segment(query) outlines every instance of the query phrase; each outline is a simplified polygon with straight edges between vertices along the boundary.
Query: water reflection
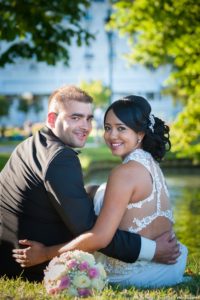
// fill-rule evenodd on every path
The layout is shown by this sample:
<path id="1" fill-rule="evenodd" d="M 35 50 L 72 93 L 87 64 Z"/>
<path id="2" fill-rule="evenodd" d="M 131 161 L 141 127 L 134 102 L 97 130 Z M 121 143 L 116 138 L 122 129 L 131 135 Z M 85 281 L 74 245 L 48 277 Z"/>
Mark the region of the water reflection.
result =
<path id="1" fill-rule="evenodd" d="M 184 172 L 178 173 L 180 174 L 174 173 L 164 172 L 166 177 L 167 184 L 169 188 L 174 215 L 175 221 L 175 231 L 179 240 L 187 246 L 190 254 L 199 254 L 200 244 L 200 174 L 194 174 L 188 171 Z M 88 183 L 99 184 L 106 181 L 109 171 L 99 171 L 89 176 L 91 177 L 86 179 Z"/>
<path id="2" fill-rule="evenodd" d="M 175 230 L 178 237 L 183 243 L 187 245 L 190 254 L 198 254 L 200 246 L 200 183 L 200 176 L 197 174 L 190 175 L 186 174 L 172 175 L 166 173 L 166 177 L 167 183 L 169 187 L 174 214 L 175 220 Z"/>

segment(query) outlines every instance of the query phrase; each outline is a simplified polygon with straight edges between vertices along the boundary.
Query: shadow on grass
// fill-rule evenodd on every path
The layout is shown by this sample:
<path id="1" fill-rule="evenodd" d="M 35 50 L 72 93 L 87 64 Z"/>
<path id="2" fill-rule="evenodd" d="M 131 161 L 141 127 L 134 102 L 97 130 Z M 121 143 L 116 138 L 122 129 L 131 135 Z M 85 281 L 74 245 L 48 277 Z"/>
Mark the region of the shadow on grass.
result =
<path id="1" fill-rule="evenodd" d="M 156 300 L 157 298 L 155 297 L 168 297 L 167 299 L 179 299 L 186 299 L 190 298 L 194 296 L 195 297 L 191 299 L 200 299 L 200 275 L 190 275 L 186 274 L 186 278 L 187 282 L 181 283 L 170 287 L 156 288 L 141 288 L 131 287 L 123 288 L 115 284 L 109 285 L 109 290 L 112 295 L 112 290 L 115 294 L 119 294 L 124 296 L 124 300 L 126 298 L 141 296 L 144 295 L 145 297 L 148 295 L 154 296 Z M 114 295 L 113 293 L 113 297 L 114 299 Z"/>

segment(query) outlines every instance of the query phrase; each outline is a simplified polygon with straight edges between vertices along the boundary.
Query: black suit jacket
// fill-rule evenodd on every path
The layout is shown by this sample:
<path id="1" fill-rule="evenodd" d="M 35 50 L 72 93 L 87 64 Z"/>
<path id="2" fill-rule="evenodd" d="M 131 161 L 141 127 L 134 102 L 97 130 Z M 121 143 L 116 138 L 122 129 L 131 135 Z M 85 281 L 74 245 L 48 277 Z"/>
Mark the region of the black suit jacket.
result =
<path id="1" fill-rule="evenodd" d="M 89 198 L 84 188 L 81 166 L 77 154 L 77 152 L 63 144 L 46 126 L 43 129 L 17 146 L 0 175 L 0 276 L 5 274 L 9 277 L 17 276 L 22 273 L 22 276 L 30 280 L 42 280 L 43 276 L 43 271 L 46 264 L 43 264 L 23 270 L 12 258 L 12 249 L 18 247 L 18 239 L 27 239 L 39 241 L 47 245 L 52 245 L 69 241 L 80 234 L 92 228 L 96 219 L 92 202 Z M 118 230 L 107 248 L 99 250 L 109 256 L 128 262 L 134 262 L 140 253 L 141 239 L 139 235 Z"/>

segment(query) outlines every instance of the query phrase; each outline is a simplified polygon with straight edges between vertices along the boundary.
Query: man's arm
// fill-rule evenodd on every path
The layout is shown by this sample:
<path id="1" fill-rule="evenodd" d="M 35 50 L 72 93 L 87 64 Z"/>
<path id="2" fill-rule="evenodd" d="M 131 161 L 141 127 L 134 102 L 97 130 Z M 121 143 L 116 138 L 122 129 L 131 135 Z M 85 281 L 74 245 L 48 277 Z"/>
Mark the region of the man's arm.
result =
<path id="1" fill-rule="evenodd" d="M 141 240 L 141 250 L 138 259 L 143 260 L 152 260 L 162 263 L 172 264 L 175 263 L 177 258 L 180 254 L 179 247 L 176 240 L 175 236 L 170 233 L 171 232 L 166 232 L 158 238 L 156 242 L 150 240 L 142 237 Z M 51 259 L 55 256 L 59 255 L 61 247 L 65 248 L 65 244 L 63 244 L 47 247 L 45 245 L 38 242 L 27 240 L 22 240 L 18 242 L 26 248 L 22 249 L 13 249 L 13 258 L 23 267 L 28 267 L 36 265 L 44 262 Z M 107 248 L 101 251 L 107 255 L 109 255 L 109 251 L 111 251 L 111 256 L 115 257 L 112 251 L 115 253 L 116 248 L 112 249 L 112 241 Z M 132 252 L 129 253 L 132 255 Z"/>
<path id="2" fill-rule="evenodd" d="M 93 207 L 93 203 L 87 194 L 84 188 L 82 172 L 80 163 L 78 158 L 76 152 L 71 149 L 67 149 L 62 151 L 58 154 L 54 158 L 50 164 L 46 173 L 45 180 L 45 184 L 46 188 L 50 201 L 59 215 L 66 227 L 69 232 L 75 237 L 82 233 L 91 229 L 95 223 L 96 218 Z"/>
<path id="3" fill-rule="evenodd" d="M 141 245 L 141 236 L 137 234 L 127 232 L 123 231 L 117 230 L 112 240 L 107 247 L 104 248 L 99 250 L 99 251 L 108 256 L 130 263 L 130 262 L 134 262 L 137 260 L 140 253 Z"/>

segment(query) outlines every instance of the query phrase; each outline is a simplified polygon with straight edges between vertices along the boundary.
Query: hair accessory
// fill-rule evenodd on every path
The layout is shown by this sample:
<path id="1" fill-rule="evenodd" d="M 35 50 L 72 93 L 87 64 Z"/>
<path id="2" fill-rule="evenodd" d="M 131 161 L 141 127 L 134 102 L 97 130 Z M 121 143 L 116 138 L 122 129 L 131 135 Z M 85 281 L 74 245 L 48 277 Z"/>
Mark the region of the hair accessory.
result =
<path id="1" fill-rule="evenodd" d="M 150 125 L 148 126 L 150 130 L 151 129 L 152 132 L 154 132 L 155 119 L 152 113 L 151 115 L 150 113 L 149 117 Z"/>

